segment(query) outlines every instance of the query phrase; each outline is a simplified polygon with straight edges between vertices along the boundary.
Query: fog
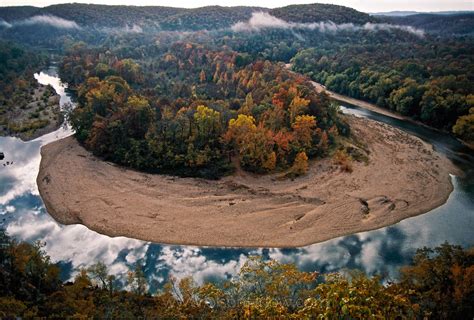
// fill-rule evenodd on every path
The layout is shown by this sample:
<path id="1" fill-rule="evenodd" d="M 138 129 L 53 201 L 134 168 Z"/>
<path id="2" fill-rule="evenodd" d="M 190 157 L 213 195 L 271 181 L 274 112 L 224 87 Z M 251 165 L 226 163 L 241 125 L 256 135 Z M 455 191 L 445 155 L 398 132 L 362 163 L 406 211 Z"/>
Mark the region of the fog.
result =
<path id="1" fill-rule="evenodd" d="M 128 25 L 128 24 L 123 27 L 100 27 L 93 29 L 98 32 L 102 32 L 108 34 L 122 34 L 133 33 L 137 34 L 139 33 L 143 33 L 143 31 L 142 27 L 136 24 L 130 25 Z"/>
<path id="2" fill-rule="evenodd" d="M 278 29 L 301 29 L 316 30 L 320 32 L 361 31 L 359 30 L 373 31 L 385 31 L 400 30 L 408 32 L 420 37 L 424 37 L 424 32 L 425 31 L 408 26 L 394 25 L 383 23 L 367 23 L 363 25 L 355 25 L 352 23 L 337 24 L 331 21 L 311 23 L 300 23 L 288 22 L 271 15 L 265 12 L 253 12 L 251 18 L 246 22 L 239 22 L 233 25 L 231 28 L 234 32 L 257 32 L 263 29 L 267 29 L 271 28 Z"/>
<path id="3" fill-rule="evenodd" d="M 124 32 L 129 33 L 142 33 L 143 31 L 143 30 L 139 25 L 133 24 L 131 27 L 127 25 L 125 27 L 123 30 Z"/>
<path id="4" fill-rule="evenodd" d="M 0 26 L 10 27 L 26 25 L 26 26 L 33 25 L 45 25 L 50 26 L 61 29 L 82 29 L 75 21 L 69 20 L 64 19 L 53 15 L 37 15 L 23 20 L 15 21 L 11 24 L 4 21 L 0 21 Z"/>

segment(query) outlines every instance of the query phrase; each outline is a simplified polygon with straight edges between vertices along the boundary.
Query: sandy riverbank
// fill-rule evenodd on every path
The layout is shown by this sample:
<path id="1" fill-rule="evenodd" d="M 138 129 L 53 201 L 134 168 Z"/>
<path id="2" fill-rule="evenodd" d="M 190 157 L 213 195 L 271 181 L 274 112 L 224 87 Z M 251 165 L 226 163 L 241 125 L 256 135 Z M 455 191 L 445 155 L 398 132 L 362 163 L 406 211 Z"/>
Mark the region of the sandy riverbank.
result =
<path id="1" fill-rule="evenodd" d="M 413 120 L 409 118 L 382 108 L 374 104 L 342 95 L 329 90 L 324 86 L 317 82 L 311 81 L 311 82 L 315 89 L 319 93 L 324 92 L 332 99 L 345 103 L 356 106 L 365 109 L 394 118 L 402 120 L 413 121 Z"/>
<path id="2" fill-rule="evenodd" d="M 377 105 L 364 101 L 339 94 L 335 92 L 329 90 L 323 85 L 319 83 L 314 81 L 309 81 L 315 88 L 316 92 L 320 93 L 325 92 L 331 99 L 336 100 L 340 102 L 349 104 L 381 114 L 402 120 L 411 121 L 416 122 L 409 118 L 393 112 L 389 110 L 379 107 Z M 296 73 L 291 70 L 292 66 L 291 62 L 283 65 L 289 72 Z"/>
<path id="3" fill-rule="evenodd" d="M 65 224 L 81 223 L 98 232 L 112 236 L 124 236 L 162 243 L 222 246 L 294 247 L 306 245 L 344 235 L 390 225 L 408 217 L 424 213 L 444 203 L 452 190 L 448 172 L 454 169 L 449 161 L 433 151 L 432 147 L 419 139 L 387 125 L 350 116 L 349 120 L 354 134 L 370 151 L 368 164 L 354 162 L 353 173 L 342 172 L 328 159 L 313 162 L 308 174 L 293 181 L 276 179 L 277 175 L 259 176 L 243 173 L 215 181 L 146 174 L 122 168 L 95 158 L 70 136 L 41 148 L 42 159 L 37 180 L 40 192 L 49 213 L 58 221 Z"/>

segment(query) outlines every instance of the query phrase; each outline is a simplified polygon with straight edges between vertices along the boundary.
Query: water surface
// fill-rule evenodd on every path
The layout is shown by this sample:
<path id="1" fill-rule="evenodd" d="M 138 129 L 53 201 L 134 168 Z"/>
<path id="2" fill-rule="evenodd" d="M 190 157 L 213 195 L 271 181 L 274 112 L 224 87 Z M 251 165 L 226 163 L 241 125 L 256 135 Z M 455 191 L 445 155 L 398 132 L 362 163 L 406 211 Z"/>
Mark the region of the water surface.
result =
<path id="1" fill-rule="evenodd" d="M 5 228 L 9 234 L 17 239 L 32 242 L 39 240 L 45 243 L 45 250 L 52 260 L 62 265 L 62 276 L 64 280 L 71 279 L 79 268 L 86 267 L 98 261 L 104 262 L 112 273 L 123 279 L 127 270 L 137 263 L 142 264 L 153 290 L 164 284 L 170 275 L 177 277 L 192 276 L 198 282 L 232 277 L 238 271 L 249 255 L 261 255 L 284 262 L 293 262 L 302 270 L 317 270 L 325 272 L 357 268 L 369 274 L 380 274 L 388 278 L 395 278 L 399 267 L 407 263 L 417 247 L 436 246 L 446 241 L 466 247 L 474 246 L 474 154 L 452 137 L 415 124 L 380 115 L 351 106 L 345 106 L 344 112 L 370 118 L 396 126 L 433 144 L 438 151 L 445 154 L 465 171 L 465 177 L 452 177 L 454 189 L 446 204 L 426 214 L 405 220 L 392 226 L 368 232 L 359 233 L 296 249 L 266 249 L 216 248 L 189 246 L 163 245 L 122 237 L 113 238 L 96 233 L 81 225 L 63 225 L 54 221 L 46 211 L 38 192 L 36 181 L 40 160 L 40 146 L 73 133 L 67 124 L 56 131 L 29 142 L 10 137 L 0 137 L 0 151 L 5 152 L 5 159 L 0 162 L 0 227 Z M 61 97 L 61 107 L 66 108 L 71 101 L 54 68 L 34 75 L 40 83 L 52 85 Z M 5 165 L 8 160 L 12 165 Z"/>

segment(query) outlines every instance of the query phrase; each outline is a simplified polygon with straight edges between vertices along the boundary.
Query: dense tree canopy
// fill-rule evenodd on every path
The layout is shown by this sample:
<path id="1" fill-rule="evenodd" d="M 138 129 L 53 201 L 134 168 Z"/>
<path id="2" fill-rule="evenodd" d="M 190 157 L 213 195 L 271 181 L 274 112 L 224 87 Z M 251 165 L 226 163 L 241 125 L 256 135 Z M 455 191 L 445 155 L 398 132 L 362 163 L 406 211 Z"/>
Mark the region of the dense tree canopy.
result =
<path id="1" fill-rule="evenodd" d="M 98 155 L 110 160 L 144 170 L 211 177 L 217 177 L 229 171 L 234 156 L 241 167 L 254 172 L 267 172 L 290 167 L 298 154 L 303 153 L 310 157 L 325 155 L 328 148 L 335 145 L 337 132 L 348 135 L 348 128 L 338 116 L 324 95 L 317 95 L 305 78 L 292 74 L 280 65 L 260 60 L 244 63 L 238 53 L 224 48 L 220 51 L 211 50 L 202 45 L 185 42 L 178 42 L 153 60 L 143 59 L 135 61 L 129 58 L 122 59 L 110 50 L 100 49 L 88 49 L 82 46 L 77 46 L 71 50 L 61 66 L 61 75 L 78 94 L 79 105 L 71 117 L 78 139 Z"/>
<path id="2" fill-rule="evenodd" d="M 230 280 L 199 284 L 194 283 L 192 277 L 181 279 L 170 278 L 168 284 L 152 295 L 149 291 L 146 278 L 140 264 L 128 272 L 124 288 L 114 276 L 109 274 L 106 266 L 100 261 L 86 269 L 77 270 L 74 281 L 64 283 L 59 280 L 59 269 L 42 250 L 41 244 L 18 243 L 2 231 L 0 237 L 0 318 L 25 317 L 66 318 L 70 317 L 81 318 L 88 317 L 113 319 L 117 318 L 216 319 L 312 319 L 316 318 L 333 319 L 469 319 L 473 317 L 474 281 L 474 256 L 472 252 L 446 244 L 432 250 L 424 247 L 415 254 L 412 264 L 401 269 L 401 280 L 383 285 L 379 277 L 369 277 L 360 272 L 321 274 L 315 271 L 301 271 L 291 264 L 283 264 L 273 260 L 264 260 L 258 257 L 250 257 L 237 275 Z"/>
<path id="3" fill-rule="evenodd" d="M 300 51 L 292 60 L 294 64 L 294 70 L 307 74 L 315 80 L 327 86 L 328 89 L 347 95 L 372 102 L 380 106 L 421 121 L 431 126 L 453 132 L 466 141 L 473 142 L 472 137 L 474 128 L 469 120 L 469 110 L 474 107 L 473 95 L 474 65 L 473 57 L 470 53 L 474 48 L 471 41 L 446 41 L 442 43 L 420 45 L 410 48 L 411 44 L 391 44 L 342 46 L 328 50 L 316 48 L 312 48 Z"/>
<path id="4" fill-rule="evenodd" d="M 0 41 L 0 116 L 5 113 L 7 109 L 13 108 L 13 106 L 25 104 L 31 96 L 30 91 L 38 86 L 33 74 L 46 65 L 47 60 L 45 56 L 36 54 L 12 43 Z"/>
<path id="5" fill-rule="evenodd" d="M 471 143 L 473 130 L 469 117 L 473 92 L 472 27 L 474 15 L 470 13 L 446 15 L 425 14 L 399 18 L 373 16 L 340 6 L 318 4 L 289 6 L 272 9 L 252 7 L 221 7 L 217 6 L 189 9 L 162 7 L 132 7 L 77 4 L 63 4 L 40 8 L 0 8 L 0 37 L 26 43 L 36 47 L 58 49 L 61 53 L 79 40 L 94 46 L 104 46 L 102 54 L 92 73 L 102 79 L 107 75 L 119 75 L 135 88 L 145 85 L 139 81 L 161 78 L 161 83 L 147 89 L 157 91 L 157 95 L 166 93 L 171 89 L 187 97 L 192 93 L 203 99 L 203 93 L 214 99 L 238 93 L 227 87 L 229 78 L 218 83 L 217 78 L 223 72 L 214 70 L 194 70 L 206 61 L 194 61 L 192 66 L 180 56 L 172 54 L 165 59 L 160 59 L 177 41 L 201 44 L 215 51 L 228 50 L 238 53 L 233 62 L 235 68 L 239 69 L 257 60 L 294 62 L 294 70 L 304 73 L 337 92 L 372 102 L 433 126 L 453 133 Z M 236 31 L 231 28 L 238 22 L 247 23 L 254 12 L 263 12 L 272 16 L 271 20 L 259 27 L 247 32 Z M 36 24 L 18 23 L 36 16 L 51 16 L 78 25 L 65 29 L 52 23 Z M 84 76 L 89 60 L 67 70 L 76 76 L 76 84 L 85 82 Z M 200 84 L 214 82 L 214 86 L 196 86 L 195 92 L 192 83 L 198 79 Z M 228 61 L 219 65 L 229 76 L 234 70 L 227 70 Z M 181 65 L 174 70 L 169 69 L 176 59 L 181 60 Z M 106 61 L 108 52 L 117 57 L 117 61 Z M 185 68 L 191 68 L 192 79 L 186 75 Z M 141 67 L 141 72 L 134 68 L 133 61 Z M 167 76 L 175 80 L 164 83 Z M 318 23 L 327 24 L 317 29 Z M 216 90 L 227 90 L 224 95 Z"/>

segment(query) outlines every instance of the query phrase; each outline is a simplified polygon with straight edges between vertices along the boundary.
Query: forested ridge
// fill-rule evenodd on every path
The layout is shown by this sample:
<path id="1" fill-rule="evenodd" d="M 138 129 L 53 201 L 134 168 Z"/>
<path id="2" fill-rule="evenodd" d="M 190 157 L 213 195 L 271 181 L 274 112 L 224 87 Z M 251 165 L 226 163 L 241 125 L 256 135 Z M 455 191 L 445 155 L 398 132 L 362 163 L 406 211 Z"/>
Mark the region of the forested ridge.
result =
<path id="1" fill-rule="evenodd" d="M 414 27 L 426 29 L 435 34 L 443 36 L 464 35 L 474 35 L 474 14 L 471 12 L 454 12 L 450 14 L 432 14 L 420 13 L 406 16 L 396 17 L 380 17 L 385 21 L 392 23 L 415 26 Z"/>
<path id="2" fill-rule="evenodd" d="M 198 44 L 214 51 L 230 50 L 239 54 L 241 62 L 248 64 L 257 60 L 267 60 L 273 62 L 293 62 L 294 70 L 305 74 L 336 92 L 368 101 L 454 134 L 470 144 L 474 141 L 473 88 L 473 37 L 468 31 L 474 15 L 470 13 L 446 15 L 427 14 L 404 17 L 387 17 L 371 16 L 346 7 L 320 4 L 296 5 L 272 9 L 253 7 L 222 7 L 216 6 L 191 9 L 160 7 L 137 7 L 76 4 L 63 4 L 43 8 L 25 7 L 0 8 L 0 37 L 23 42 L 33 47 L 54 48 L 63 53 L 81 40 L 91 47 L 102 48 L 104 54 L 108 50 L 122 59 L 132 59 L 146 70 L 177 41 Z M 192 87 L 190 79 L 181 79 L 173 74 L 173 82 L 185 82 Z M 167 86 L 175 86 L 171 82 L 167 84 L 160 84 L 162 90 Z M 136 83 L 134 90 L 143 85 Z M 142 75 L 147 82 L 150 76 Z M 440 31 L 440 25 L 447 27 Z M 214 90 L 208 86 L 205 90 Z"/>
<path id="3" fill-rule="evenodd" d="M 118 27 L 133 24 L 158 27 L 164 30 L 209 30 L 229 27 L 239 21 L 248 20 L 253 12 L 268 12 L 275 16 L 288 21 L 303 22 L 325 21 L 330 20 L 336 23 L 344 23 L 348 22 L 361 23 L 378 20 L 376 18 L 349 8 L 341 6 L 318 4 L 289 6 L 273 9 L 264 8 L 256 6 L 235 6 L 231 7 L 219 6 L 209 6 L 189 9 L 159 6 L 148 6 L 144 7 L 136 6 L 106 5 L 72 3 L 73 4 L 60 4 L 48 6 L 43 8 L 31 7 L 12 7 L 0 8 L 0 18 L 10 23 L 37 15 L 51 15 L 77 22 L 82 27 Z"/>
<path id="4" fill-rule="evenodd" d="M 411 264 L 400 269 L 400 279 L 383 285 L 379 276 L 370 277 L 358 271 L 339 273 L 321 274 L 317 270 L 301 271 L 291 264 L 284 264 L 274 260 L 265 260 L 259 257 L 250 257 L 232 279 L 196 284 L 191 277 L 180 279 L 171 277 L 165 286 L 153 294 L 149 290 L 149 283 L 139 262 L 129 272 L 124 282 L 109 273 L 105 265 L 99 262 L 87 268 L 77 270 L 73 281 L 63 282 L 59 279 L 60 270 L 43 251 L 41 243 L 30 244 L 16 241 L 0 231 L 0 317 L 4 319 L 41 317 L 48 318 L 91 318 L 110 319 L 123 318 L 162 319 L 317 319 L 365 318 L 386 319 L 471 319 L 474 315 L 474 256 L 472 250 L 464 250 L 460 247 L 444 244 L 434 249 L 424 248 L 415 252 Z"/>

